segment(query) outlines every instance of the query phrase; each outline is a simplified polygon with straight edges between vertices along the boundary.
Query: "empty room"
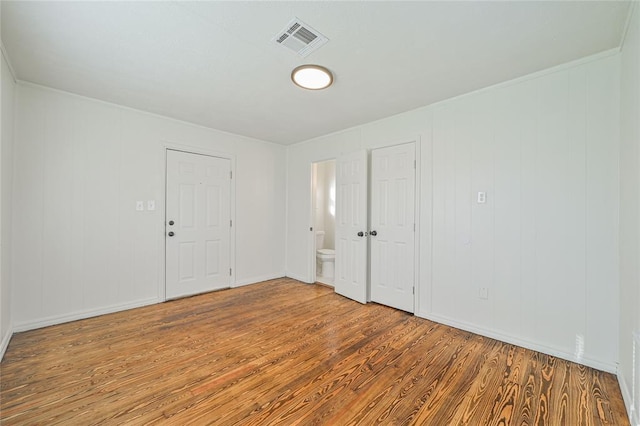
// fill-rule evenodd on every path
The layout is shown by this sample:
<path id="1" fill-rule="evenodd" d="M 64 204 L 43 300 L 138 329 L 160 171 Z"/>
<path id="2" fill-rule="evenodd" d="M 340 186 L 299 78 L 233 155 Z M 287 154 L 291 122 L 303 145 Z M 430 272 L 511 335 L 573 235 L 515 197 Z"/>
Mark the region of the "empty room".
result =
<path id="1" fill-rule="evenodd" d="M 0 6 L 1 65 L 0 72 L 0 424 L 5 425 L 533 425 L 640 425 L 640 5 L 634 1 L 1 1 Z"/>

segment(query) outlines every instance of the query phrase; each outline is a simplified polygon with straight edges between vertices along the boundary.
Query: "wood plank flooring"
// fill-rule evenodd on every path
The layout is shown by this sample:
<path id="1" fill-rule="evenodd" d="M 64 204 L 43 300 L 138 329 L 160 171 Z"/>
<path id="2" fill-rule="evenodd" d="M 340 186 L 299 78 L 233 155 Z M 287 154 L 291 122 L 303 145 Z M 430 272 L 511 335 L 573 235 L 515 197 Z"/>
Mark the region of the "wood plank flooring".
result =
<path id="1" fill-rule="evenodd" d="M 148 424 L 187 425 L 378 425 L 628 425 L 617 380 L 613 375 L 432 322 L 376 304 L 361 305 L 333 293 L 330 288 L 281 279 L 17 334 L 13 337 L 1 366 L 1 424 L 39 425 Z"/>

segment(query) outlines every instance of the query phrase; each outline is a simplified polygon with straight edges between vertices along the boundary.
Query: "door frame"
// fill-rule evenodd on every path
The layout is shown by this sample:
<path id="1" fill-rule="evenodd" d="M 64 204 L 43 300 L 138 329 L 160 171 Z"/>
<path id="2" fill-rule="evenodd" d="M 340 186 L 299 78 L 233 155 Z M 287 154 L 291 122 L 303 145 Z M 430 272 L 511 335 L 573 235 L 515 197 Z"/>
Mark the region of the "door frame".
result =
<path id="1" fill-rule="evenodd" d="M 310 176 L 310 215 L 309 228 L 311 237 L 310 238 L 310 244 L 311 259 L 309 265 L 311 274 L 309 282 L 315 284 L 317 276 L 316 254 L 315 243 L 315 235 L 316 231 L 315 226 L 315 221 L 316 217 L 315 212 L 315 192 L 317 188 L 314 185 L 314 165 L 322 161 L 315 162 L 311 162 L 309 170 Z"/>
<path id="2" fill-rule="evenodd" d="M 414 218 L 416 226 L 414 244 L 414 286 L 415 290 L 414 299 L 414 315 L 421 310 L 420 303 L 420 244 L 421 228 L 420 224 L 421 188 L 421 147 L 422 143 L 420 133 L 411 135 L 390 140 L 388 139 L 369 144 L 364 143 L 358 150 L 367 150 L 367 160 L 370 167 L 371 157 L 371 151 L 375 149 L 391 147 L 393 146 L 412 143 L 414 144 L 416 165 L 415 172 L 415 185 L 414 189 L 415 195 L 415 216 Z M 309 215 L 308 219 L 309 227 L 313 227 L 314 220 L 313 211 L 312 188 L 313 184 L 312 180 L 313 166 L 314 163 L 337 159 L 340 155 L 348 154 L 356 150 L 347 152 L 337 151 L 332 155 L 312 158 L 308 164 L 309 190 L 310 197 L 308 208 Z M 307 246 L 309 251 L 308 260 L 313 255 L 313 265 L 309 265 L 309 283 L 313 283 L 315 276 L 315 236 L 313 232 L 309 232 L 309 236 L 307 240 Z M 371 176 L 368 172 L 367 181 L 368 204 L 370 199 Z M 370 293 L 370 280 L 368 276 L 367 281 L 367 302 L 371 302 Z M 368 249 L 367 260 L 370 265 L 370 249 Z M 368 205 L 368 215 L 367 219 L 370 223 L 370 209 Z"/>
<path id="3" fill-rule="evenodd" d="M 235 155 L 227 153 L 189 145 L 179 144 L 167 141 L 163 141 L 162 145 L 161 162 L 160 168 L 163 181 L 163 190 L 161 196 L 156 198 L 160 200 L 156 208 L 161 210 L 161 219 L 158 224 L 158 233 L 160 240 L 158 246 L 161 252 L 159 266 L 158 298 L 160 302 L 166 301 L 166 240 L 165 236 L 167 219 L 166 214 L 167 186 L 167 152 L 170 150 L 183 152 L 198 155 L 203 155 L 230 160 L 230 165 L 232 176 L 230 183 L 230 218 L 233 224 L 230 229 L 229 252 L 229 256 L 230 267 L 232 271 L 230 278 L 230 288 L 235 288 L 236 266 L 236 216 L 236 159 Z"/>

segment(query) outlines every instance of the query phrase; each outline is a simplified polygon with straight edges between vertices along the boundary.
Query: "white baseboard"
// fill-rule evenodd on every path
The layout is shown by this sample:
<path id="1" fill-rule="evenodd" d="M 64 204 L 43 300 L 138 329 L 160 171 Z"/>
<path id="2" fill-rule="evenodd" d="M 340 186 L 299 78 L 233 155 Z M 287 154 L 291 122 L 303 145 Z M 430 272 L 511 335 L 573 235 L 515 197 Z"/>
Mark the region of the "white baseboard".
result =
<path id="1" fill-rule="evenodd" d="M 126 310 L 163 302 L 157 298 L 150 298 L 131 302 L 82 311 L 78 311 L 66 314 L 51 316 L 34 320 L 20 322 L 16 322 L 13 332 L 20 332 L 49 326 L 97 316 Z M 284 277 L 284 273 L 275 274 L 256 277 L 239 281 L 233 284 L 232 288 L 238 287 Z"/>
<path id="2" fill-rule="evenodd" d="M 13 328 L 12 324 L 9 324 L 7 331 L 0 342 L 0 362 L 3 358 L 5 353 L 8 346 L 13 335 Z"/>
<path id="3" fill-rule="evenodd" d="M 633 332 L 632 343 L 632 354 L 631 377 L 631 383 L 628 383 L 625 379 L 625 375 L 618 372 L 618 380 L 630 423 L 633 426 L 640 426 L 640 351 L 640 331 Z"/>
<path id="4" fill-rule="evenodd" d="M 280 273 L 254 277 L 237 281 L 230 287 L 232 288 L 240 287 L 242 286 L 254 284 L 274 279 L 282 278 L 285 276 L 284 272 Z"/>
<path id="5" fill-rule="evenodd" d="M 291 278 L 295 280 L 300 281 L 304 283 L 311 284 L 309 281 L 308 277 L 299 276 L 295 274 L 288 273 L 287 272 L 286 277 Z"/>
<path id="6" fill-rule="evenodd" d="M 131 302 L 92 309 L 74 312 L 60 315 L 56 315 L 29 321 L 19 322 L 15 324 L 14 332 L 18 332 L 41 328 L 49 326 L 73 321 L 102 315 L 126 310 L 154 304 L 161 302 L 158 298 L 150 298 Z"/>
<path id="7" fill-rule="evenodd" d="M 640 426 L 640 417 L 638 411 L 634 406 L 633 401 L 633 397 L 630 388 L 623 375 L 618 372 L 617 377 L 618 381 L 625 405 L 630 423 L 633 426 Z"/>
<path id="8" fill-rule="evenodd" d="M 545 345 L 498 332 L 488 329 L 478 327 L 472 324 L 452 319 L 441 315 L 419 312 L 414 315 L 449 326 L 467 331 L 504 342 L 515 345 L 563 359 L 614 374 L 616 374 L 617 368 L 617 364 L 604 362 L 584 357 L 577 359 L 574 355 Z"/>

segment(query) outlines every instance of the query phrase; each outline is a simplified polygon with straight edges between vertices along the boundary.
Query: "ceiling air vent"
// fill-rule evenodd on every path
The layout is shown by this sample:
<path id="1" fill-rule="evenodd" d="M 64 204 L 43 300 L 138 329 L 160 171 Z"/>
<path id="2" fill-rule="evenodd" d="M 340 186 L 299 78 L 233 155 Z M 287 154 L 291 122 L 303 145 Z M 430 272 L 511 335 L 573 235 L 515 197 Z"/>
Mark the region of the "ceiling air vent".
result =
<path id="1" fill-rule="evenodd" d="M 277 34 L 272 40 L 278 44 L 292 50 L 302 57 L 305 57 L 323 45 L 328 42 L 328 38 L 318 32 L 297 18 L 294 18 L 284 29 Z"/>

